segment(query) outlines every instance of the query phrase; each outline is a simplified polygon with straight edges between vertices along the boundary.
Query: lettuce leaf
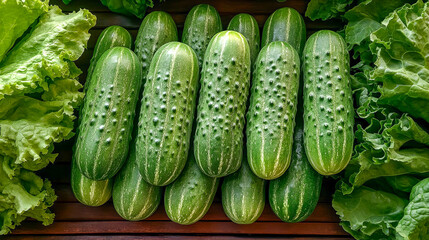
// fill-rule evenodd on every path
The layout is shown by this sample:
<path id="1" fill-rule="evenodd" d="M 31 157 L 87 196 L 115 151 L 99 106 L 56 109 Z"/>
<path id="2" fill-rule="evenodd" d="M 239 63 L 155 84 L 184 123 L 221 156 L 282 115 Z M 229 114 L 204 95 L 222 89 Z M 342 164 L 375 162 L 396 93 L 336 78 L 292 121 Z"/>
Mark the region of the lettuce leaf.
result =
<path id="1" fill-rule="evenodd" d="M 382 191 L 375 190 L 368 187 L 358 187 L 350 194 L 344 195 L 341 191 L 337 190 L 334 195 L 332 205 L 340 217 L 341 221 L 340 225 L 356 239 L 366 239 L 370 240 L 375 239 L 396 239 L 396 233 L 395 229 L 398 223 L 403 216 L 405 207 L 408 203 L 407 199 L 400 198 L 394 194 Z"/>
<path id="2" fill-rule="evenodd" d="M 376 65 L 371 77 L 375 81 L 382 84 L 379 90 L 381 94 L 379 100 L 380 104 L 388 105 L 417 118 L 421 118 L 429 123 L 429 111 L 427 111 L 429 103 L 429 48 L 426 46 L 429 41 L 429 5 L 419 1 L 413 5 L 407 5 L 389 15 L 383 22 L 383 27 L 371 34 L 371 48 L 377 56 Z"/>
<path id="3" fill-rule="evenodd" d="M 359 3 L 359 4 L 348 11 L 344 14 L 344 18 L 347 18 L 348 23 L 345 28 L 345 38 L 346 42 L 350 45 L 358 45 L 362 43 L 365 39 L 369 37 L 371 33 L 378 29 L 382 26 L 381 22 L 394 10 L 409 2 L 413 2 L 410 0 L 366 0 Z"/>
<path id="4" fill-rule="evenodd" d="M 341 226 L 357 239 L 427 239 L 429 235 L 428 229 L 429 219 L 428 195 L 424 190 L 429 190 L 429 186 L 417 188 L 420 178 L 429 176 L 429 143 L 428 114 L 427 109 L 429 97 L 428 81 L 429 77 L 426 57 L 429 53 L 426 46 L 429 39 L 428 3 L 418 1 L 414 5 L 404 4 L 406 1 L 365 0 L 344 15 L 349 22 L 344 32 L 350 48 L 354 50 L 354 57 L 361 61 L 352 68 L 355 72 L 352 83 L 357 106 L 356 135 L 355 151 L 350 163 L 340 177 L 333 200 L 333 206 L 341 219 Z"/>
<path id="5" fill-rule="evenodd" d="M 359 144 L 354 148 L 358 153 L 354 156 L 345 172 L 345 176 L 352 187 L 359 186 L 372 179 L 385 176 L 395 176 L 413 173 L 422 173 L 429 172 L 429 137 L 429 133 L 424 130 L 410 117 L 405 114 L 398 119 L 396 114 L 390 113 L 387 121 L 384 121 L 383 126 L 379 126 L 380 122 L 375 118 L 371 120 L 371 124 L 365 130 L 359 125 L 356 134 Z M 344 193 L 350 192 L 354 189 L 350 189 L 348 185 L 342 185 Z M 402 147 L 411 142 L 411 146 Z"/>
<path id="6" fill-rule="evenodd" d="M 23 35 L 24 33 L 37 18 L 42 14 L 48 11 L 49 1 L 47 0 L 33 0 L 29 1 L 11 0 L 6 1 L 0 1 L 0 32 L 2 33 L 0 36 L 0 63 L 8 51 L 13 45 L 17 39 Z"/>
<path id="7" fill-rule="evenodd" d="M 325 20 L 337 17 L 342 13 L 346 12 L 346 7 L 351 4 L 354 0 L 311 0 L 308 4 L 307 11 L 306 9 L 305 16 L 309 17 L 312 21 L 319 19 Z"/>
<path id="8" fill-rule="evenodd" d="M 428 203 L 429 195 L 429 178 L 426 178 L 413 187 L 412 193 L 410 196 L 410 203 L 406 206 L 405 211 L 404 217 L 400 220 L 397 227 L 397 231 L 403 238 L 408 240 L 421 239 L 426 239 L 429 235 L 429 201 Z"/>
<path id="9" fill-rule="evenodd" d="M 30 33 L 23 38 L 8 54 L 4 60 L 0 65 L 0 100 L 6 96 L 45 91 L 48 90 L 48 83 L 47 79 L 54 81 L 58 79 L 76 78 L 81 72 L 72 61 L 76 60 L 82 55 L 89 37 L 88 29 L 95 25 L 95 17 L 88 10 L 80 10 L 80 12 L 64 15 L 56 5 L 50 8 L 49 12 L 41 16 L 39 22 Z"/>
<path id="10" fill-rule="evenodd" d="M 10 158 L 6 157 L 0 155 L 0 235 L 7 234 L 25 219 L 30 217 L 42 222 L 44 225 L 48 225 L 52 223 L 54 218 L 54 214 L 50 212 L 48 208 L 52 206 L 56 198 L 50 182 L 47 180 L 43 180 L 33 172 L 20 168 L 13 164 Z"/>
<path id="11" fill-rule="evenodd" d="M 151 0 L 101 0 L 101 1 L 103 5 L 108 7 L 111 11 L 118 13 L 120 13 L 126 15 L 133 15 L 141 19 L 143 18 L 146 12 L 146 8 L 149 7 L 153 7 L 153 1 Z"/>

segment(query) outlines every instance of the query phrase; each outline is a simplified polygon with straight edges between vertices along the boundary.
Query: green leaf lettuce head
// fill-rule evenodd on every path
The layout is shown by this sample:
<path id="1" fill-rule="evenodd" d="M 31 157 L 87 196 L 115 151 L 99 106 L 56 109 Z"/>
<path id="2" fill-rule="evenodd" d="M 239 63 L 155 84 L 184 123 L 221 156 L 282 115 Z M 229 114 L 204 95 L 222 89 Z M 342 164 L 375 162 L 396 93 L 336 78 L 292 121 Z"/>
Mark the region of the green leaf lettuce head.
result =
<path id="1" fill-rule="evenodd" d="M 360 16 L 374 20 L 374 28 L 370 31 L 358 31 L 352 34 L 346 30 L 344 34 L 357 37 L 349 39 L 349 46 L 355 50 L 354 55 L 361 62 L 354 67 L 355 74 L 352 81 L 357 107 L 357 119 L 355 152 L 350 163 L 342 174 L 333 198 L 333 206 L 340 217 L 343 228 L 357 239 L 409 239 L 416 240 L 429 239 L 429 218 L 428 195 L 429 185 L 428 180 L 419 181 L 429 176 L 429 133 L 428 124 L 429 89 L 428 85 L 429 73 L 426 61 L 429 30 L 429 3 L 418 1 L 413 5 L 405 4 L 387 14 L 385 10 L 376 12 L 377 6 L 370 8 L 362 8 Z M 391 4 L 399 4 L 398 0 L 384 4 L 388 9 Z M 387 15 L 383 18 L 372 18 L 374 14 Z M 361 29 L 366 28 L 365 23 L 361 26 L 353 25 Z M 361 1 L 361 4 L 368 4 L 373 1 Z M 346 14 L 359 9 L 355 7 Z M 349 22 L 350 27 L 352 22 L 350 17 Z"/>
<path id="2" fill-rule="evenodd" d="M 24 34 L 24 33 L 37 18 L 42 14 L 48 11 L 49 1 L 47 0 L 32 0 L 28 1 L 14 0 L 2 0 L 0 3 L 0 33 L 2 33 L 0 36 L 0 62 L 2 61 L 8 50 L 12 47 L 16 40 Z"/>
<path id="3" fill-rule="evenodd" d="M 82 10 L 68 14 L 63 14 L 57 6 L 51 6 L 47 12 L 42 14 L 13 48 L 7 53 L 6 57 L 0 64 L 0 235 L 8 233 L 28 217 L 41 221 L 46 225 L 52 223 L 54 216 L 49 210 L 56 198 L 50 182 L 39 177 L 33 172 L 41 169 L 55 160 L 54 143 L 71 138 L 73 134 L 74 109 L 81 104 L 84 94 L 79 91 L 82 87 L 78 80 L 78 76 L 81 72 L 73 62 L 81 56 L 89 38 L 88 30 L 95 25 L 96 18 L 88 10 Z M 30 4 L 39 0 L 24 1 Z"/>

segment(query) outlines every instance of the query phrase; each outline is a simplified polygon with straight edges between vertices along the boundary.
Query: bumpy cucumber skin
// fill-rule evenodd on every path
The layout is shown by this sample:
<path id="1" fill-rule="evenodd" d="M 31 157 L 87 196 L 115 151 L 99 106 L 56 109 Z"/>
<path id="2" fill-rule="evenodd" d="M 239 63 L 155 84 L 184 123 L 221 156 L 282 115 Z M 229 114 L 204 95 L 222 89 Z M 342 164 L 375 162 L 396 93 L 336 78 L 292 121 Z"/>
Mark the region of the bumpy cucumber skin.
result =
<path id="1" fill-rule="evenodd" d="M 245 36 L 248 41 L 250 50 L 251 59 L 252 67 L 253 67 L 257 57 L 260 50 L 260 32 L 258 24 L 255 18 L 251 15 L 245 13 L 241 13 L 233 17 L 229 23 L 227 29 L 239 32 Z"/>
<path id="2" fill-rule="evenodd" d="M 146 81 L 146 77 L 153 57 L 155 53 L 160 47 L 169 42 L 178 41 L 178 34 L 177 27 L 175 23 L 170 14 L 162 11 L 154 11 L 147 15 L 142 22 L 137 35 L 135 42 L 135 49 L 134 51 L 139 58 L 142 64 L 142 87 Z"/>
<path id="3" fill-rule="evenodd" d="M 262 47 L 267 46 L 270 42 L 279 41 L 284 41 L 290 44 L 296 49 L 299 54 L 301 54 L 306 40 L 306 30 L 305 23 L 301 15 L 294 9 L 285 7 L 277 10 L 269 16 L 264 25 L 261 43 Z"/>
<path id="4" fill-rule="evenodd" d="M 205 174 L 212 177 L 222 177 L 237 171 L 241 165 L 243 144 L 243 131 L 245 119 L 246 103 L 249 91 L 250 77 L 250 53 L 248 43 L 243 35 L 234 31 L 223 31 L 214 36 L 207 49 L 204 60 L 201 79 L 201 89 L 198 104 L 197 125 L 194 143 L 194 152 L 197 163 Z"/>
<path id="5" fill-rule="evenodd" d="M 256 221 L 261 215 L 265 205 L 265 180 L 257 177 L 251 170 L 246 161 L 243 161 L 240 169 L 236 172 L 224 178 L 221 188 L 222 192 L 222 203 L 225 214 L 234 222 L 238 224 L 250 224 Z"/>
<path id="6" fill-rule="evenodd" d="M 129 32 L 124 28 L 120 26 L 110 26 L 104 29 L 97 40 L 92 58 L 91 58 L 87 76 L 87 81 L 90 79 L 95 67 L 96 63 L 104 52 L 114 47 L 122 47 L 131 48 L 132 44 L 132 38 Z"/>
<path id="7" fill-rule="evenodd" d="M 248 162 L 253 172 L 259 177 L 268 180 L 274 179 L 280 177 L 287 169 L 290 163 L 295 122 L 295 118 L 297 107 L 300 73 L 300 61 L 299 56 L 295 49 L 289 44 L 284 42 L 272 42 L 262 49 L 257 59 L 253 76 L 249 110 L 247 114 L 247 125 L 246 129 Z"/>
<path id="8" fill-rule="evenodd" d="M 169 218 L 174 222 L 184 225 L 189 225 L 194 223 L 201 219 L 208 211 L 212 203 L 219 184 L 219 179 L 206 176 L 200 169 L 196 163 L 193 155 L 191 151 L 185 168 L 177 180 L 166 187 L 164 197 L 165 210 Z"/>
<path id="9" fill-rule="evenodd" d="M 79 126 L 77 139 L 73 156 L 81 172 L 87 177 L 93 180 L 103 180 L 111 178 L 119 171 L 125 161 L 128 154 L 129 144 L 131 140 L 131 136 L 136 105 L 138 100 L 141 76 L 141 64 L 136 56 L 130 49 L 122 47 L 115 47 L 105 52 L 97 63 L 89 85 L 83 107 L 81 111 L 82 114 Z"/>
<path id="10" fill-rule="evenodd" d="M 150 217 L 156 210 L 160 203 L 162 195 L 162 189 L 163 188 L 151 185 L 145 181 L 143 179 L 135 162 L 136 160 L 135 147 L 131 146 L 130 155 L 127 162 L 121 170 L 116 176 L 114 180 L 112 196 L 114 207 L 117 213 L 123 218 L 130 221 L 138 221 Z"/>
<path id="11" fill-rule="evenodd" d="M 143 179 L 153 185 L 160 186 L 164 186 L 172 182 L 179 176 L 185 165 L 187 159 L 191 136 L 193 119 L 196 106 L 196 99 L 199 74 L 198 61 L 194 51 L 187 45 L 179 42 L 171 42 L 166 44 L 158 50 L 153 59 L 148 73 L 143 96 L 139 120 L 136 148 L 137 156 L 136 161 Z"/>
<path id="12" fill-rule="evenodd" d="M 210 41 L 213 36 L 222 30 L 222 24 L 220 16 L 216 9 L 212 6 L 207 4 L 200 4 L 193 7 L 188 14 L 186 18 L 182 35 L 182 42 L 188 45 L 193 48 L 197 55 L 199 65 L 201 68 L 204 57 L 205 52 Z"/>
<path id="13" fill-rule="evenodd" d="M 302 110 L 297 113 L 302 117 L 297 117 L 297 124 L 295 129 L 291 165 L 284 175 L 274 180 L 270 181 L 269 188 L 269 199 L 270 205 L 274 213 L 284 222 L 301 222 L 308 218 L 314 210 L 318 202 L 320 194 L 323 177 L 312 168 L 306 156 L 303 139 L 304 135 L 303 127 Z"/>
<path id="14" fill-rule="evenodd" d="M 304 112 L 305 146 L 308 158 L 313 168 L 323 175 L 331 175 L 336 174 L 343 170 L 347 165 L 351 157 L 353 149 L 354 133 L 353 135 L 354 115 L 352 93 L 350 83 L 350 69 L 349 56 L 344 39 L 336 33 L 328 30 L 323 30 L 314 34 L 308 39 L 303 53 L 304 59 L 303 63 L 304 81 Z"/>
<path id="15" fill-rule="evenodd" d="M 109 179 L 100 181 L 95 181 L 90 179 L 86 177 L 82 174 L 77 166 L 76 162 L 73 159 L 72 163 L 71 174 L 71 185 L 73 193 L 76 199 L 81 203 L 88 206 L 93 206 L 95 207 L 100 206 L 107 202 L 110 198 L 112 193 L 113 180 Z"/>

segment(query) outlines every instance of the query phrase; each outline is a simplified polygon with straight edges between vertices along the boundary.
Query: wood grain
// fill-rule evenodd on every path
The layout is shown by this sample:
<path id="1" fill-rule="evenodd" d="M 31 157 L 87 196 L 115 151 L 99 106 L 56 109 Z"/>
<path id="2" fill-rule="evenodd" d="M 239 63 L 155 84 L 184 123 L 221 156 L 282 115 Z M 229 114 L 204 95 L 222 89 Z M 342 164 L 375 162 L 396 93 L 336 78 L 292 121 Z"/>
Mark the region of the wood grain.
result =
<path id="1" fill-rule="evenodd" d="M 90 235 L 40 235 L 36 236 L 20 235 L 15 235 L 4 238 L 10 240 L 184 240 L 182 239 L 191 240 L 248 240 L 255 239 L 255 236 L 243 235 L 245 236 L 211 235 L 200 235 L 196 236 L 188 235 L 163 235 L 159 236 L 143 235 L 96 235 L 98 236 Z M 349 238 L 340 236 L 328 236 L 300 237 L 288 236 L 287 239 L 292 240 L 349 240 L 353 238 Z M 267 240 L 286 239 L 285 237 L 273 236 L 268 237 L 258 237 L 257 240 Z"/>
<path id="2" fill-rule="evenodd" d="M 305 222 L 292 224 L 279 222 L 256 222 L 250 225 L 239 225 L 232 222 L 206 221 L 200 221 L 194 224 L 186 226 L 180 225 L 170 221 L 145 221 L 137 222 L 115 221 L 92 221 L 66 222 L 58 221 L 47 227 L 43 227 L 40 222 L 34 222 L 28 221 L 18 228 L 12 233 L 13 235 L 32 234 L 125 234 L 123 233 L 132 234 L 154 234 L 159 233 L 182 234 L 223 234 L 227 235 L 250 234 L 291 235 L 315 235 L 328 236 L 332 235 L 343 236 L 347 236 L 347 233 L 340 227 L 338 223 L 321 223 Z"/>
<path id="3" fill-rule="evenodd" d="M 99 207 L 91 207 L 75 202 L 77 203 L 55 203 L 52 209 L 56 214 L 55 221 L 119 221 L 123 220 L 115 211 L 111 202 Z M 334 210 L 329 203 L 319 203 L 312 215 L 305 222 L 318 222 L 337 223 L 339 220 Z M 202 220 L 205 221 L 229 221 L 229 219 L 224 213 L 221 202 L 218 202 L 213 204 L 208 212 Z M 260 222 L 282 222 L 275 215 L 267 204 L 261 216 L 258 220 Z M 169 221 L 169 220 L 161 203 L 160 208 L 150 217 L 145 220 L 154 221 Z"/>

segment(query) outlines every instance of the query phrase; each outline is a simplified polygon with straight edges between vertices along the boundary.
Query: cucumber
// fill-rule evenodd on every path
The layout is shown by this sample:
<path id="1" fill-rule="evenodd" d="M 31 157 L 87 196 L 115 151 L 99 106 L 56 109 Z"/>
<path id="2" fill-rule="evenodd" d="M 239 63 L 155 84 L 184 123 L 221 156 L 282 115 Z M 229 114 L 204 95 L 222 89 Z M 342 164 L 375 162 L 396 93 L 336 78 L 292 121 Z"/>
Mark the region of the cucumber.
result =
<path id="1" fill-rule="evenodd" d="M 218 12 L 213 6 L 206 4 L 200 4 L 193 7 L 188 14 L 186 18 L 182 35 L 182 42 L 192 47 L 197 55 L 199 65 L 201 68 L 206 49 L 212 37 L 219 32 L 222 31 L 222 24 L 221 19 Z"/>
<path id="2" fill-rule="evenodd" d="M 135 163 L 136 159 L 135 145 L 131 147 L 130 154 L 127 162 L 114 179 L 113 190 L 112 194 L 114 207 L 117 213 L 123 218 L 130 221 L 138 221 L 150 217 L 156 210 L 160 203 L 162 195 L 162 189 L 163 188 L 151 185 L 143 180 Z"/>
<path id="3" fill-rule="evenodd" d="M 313 168 L 323 175 L 333 175 L 338 173 L 346 167 L 351 157 L 353 149 L 354 133 L 353 135 L 354 114 L 352 95 L 350 83 L 350 70 L 349 55 L 345 41 L 340 35 L 332 31 L 325 30 L 314 33 L 308 40 L 303 53 L 304 59 L 303 63 L 304 83 L 304 127 L 305 135 L 304 140 L 307 156 Z"/>
<path id="4" fill-rule="evenodd" d="M 260 48 L 260 33 L 258 24 L 255 18 L 251 15 L 244 13 L 236 15 L 231 19 L 227 28 L 229 30 L 237 31 L 245 36 L 248 41 L 250 50 L 251 62 L 253 66 L 258 55 Z"/>
<path id="5" fill-rule="evenodd" d="M 318 202 L 320 194 L 323 177 L 314 170 L 309 163 L 304 150 L 304 144 L 303 139 L 304 135 L 303 126 L 302 111 L 299 111 L 299 117 L 297 117 L 297 124 L 295 129 L 291 165 L 284 175 L 274 180 L 270 181 L 269 186 L 269 199 L 270 205 L 274 213 L 284 222 L 301 222 L 308 218 L 314 210 Z"/>
<path id="6" fill-rule="evenodd" d="M 174 21 L 171 16 L 167 13 L 162 11 L 154 11 L 147 15 L 144 19 L 141 24 L 136 38 L 134 51 L 140 60 L 142 64 L 142 88 L 146 81 L 146 77 L 149 70 L 149 66 L 156 51 L 163 45 L 169 42 L 178 41 L 178 34 L 177 27 Z"/>
<path id="7" fill-rule="evenodd" d="M 127 157 L 130 140 L 132 131 L 136 105 L 138 100 L 141 76 L 141 64 L 137 57 L 130 49 L 122 47 L 114 47 L 104 53 L 97 63 L 90 81 L 83 107 L 81 111 L 82 114 L 79 126 L 77 139 L 73 156 L 81 172 L 87 177 L 93 180 L 103 180 L 111 178 L 119 171 Z"/>
<path id="8" fill-rule="evenodd" d="M 270 42 L 279 41 L 284 41 L 288 43 L 297 50 L 298 53 L 301 54 L 303 50 L 306 38 L 306 28 L 305 23 L 301 15 L 295 9 L 284 7 L 286 8 L 281 8 L 272 13 L 266 21 L 263 28 L 262 40 L 262 47 L 267 46 Z"/>
<path id="9" fill-rule="evenodd" d="M 271 42 L 261 50 L 256 62 L 253 77 L 250 101 L 250 106 L 247 115 L 247 125 L 246 129 L 248 162 L 253 172 L 259 177 L 268 180 L 274 179 L 280 177 L 287 169 L 290 163 L 295 122 L 295 118 L 297 107 L 300 73 L 300 61 L 299 56 L 295 49 L 289 44 L 285 42 Z"/>
<path id="10" fill-rule="evenodd" d="M 212 177 L 222 177 L 232 173 L 239 169 L 242 160 L 243 138 L 243 131 L 245 118 L 246 104 L 249 90 L 250 78 L 250 52 L 247 40 L 242 34 L 234 31 L 224 31 L 215 35 L 212 39 L 207 49 L 204 60 L 204 65 L 202 69 L 201 86 L 198 108 L 196 132 L 194 142 L 194 152 L 197 163 L 205 174 Z"/>
<path id="11" fill-rule="evenodd" d="M 265 205 L 265 180 L 258 178 L 251 170 L 247 162 L 248 161 L 243 161 L 240 170 L 224 178 L 221 188 L 222 192 L 222 205 L 225 213 L 232 221 L 238 224 L 250 224 L 256 221 L 261 215 Z"/>
<path id="12" fill-rule="evenodd" d="M 98 37 L 90 63 L 88 70 L 86 86 L 87 86 L 95 67 L 96 63 L 105 51 L 112 48 L 117 46 L 122 47 L 131 48 L 132 44 L 132 38 L 129 32 L 124 28 L 120 26 L 110 26 L 103 30 L 99 37 Z"/>
<path id="13" fill-rule="evenodd" d="M 197 84 L 198 86 L 199 72 L 198 61 L 194 51 L 188 45 L 177 42 L 173 42 L 163 45 L 156 53 L 150 67 L 143 95 L 139 120 L 136 147 L 137 156 L 136 161 L 140 172 L 144 180 L 153 185 L 160 186 L 164 186 L 172 182 L 179 176 L 185 165 L 187 159 L 194 115 L 196 106 Z"/>
<path id="14" fill-rule="evenodd" d="M 212 203 L 219 184 L 219 179 L 207 176 L 201 171 L 195 161 L 194 156 L 191 151 L 185 168 L 177 180 L 166 187 L 164 197 L 165 210 L 169 218 L 174 222 L 184 225 L 189 225 L 194 223 L 201 219 L 208 211 Z"/>
<path id="15" fill-rule="evenodd" d="M 88 178 L 83 175 L 80 171 L 76 163 L 76 161 L 72 160 L 71 175 L 71 187 L 74 195 L 77 200 L 84 205 L 97 207 L 102 205 L 107 202 L 110 198 L 112 193 L 113 180 L 109 179 L 100 181 L 95 181 Z"/>

